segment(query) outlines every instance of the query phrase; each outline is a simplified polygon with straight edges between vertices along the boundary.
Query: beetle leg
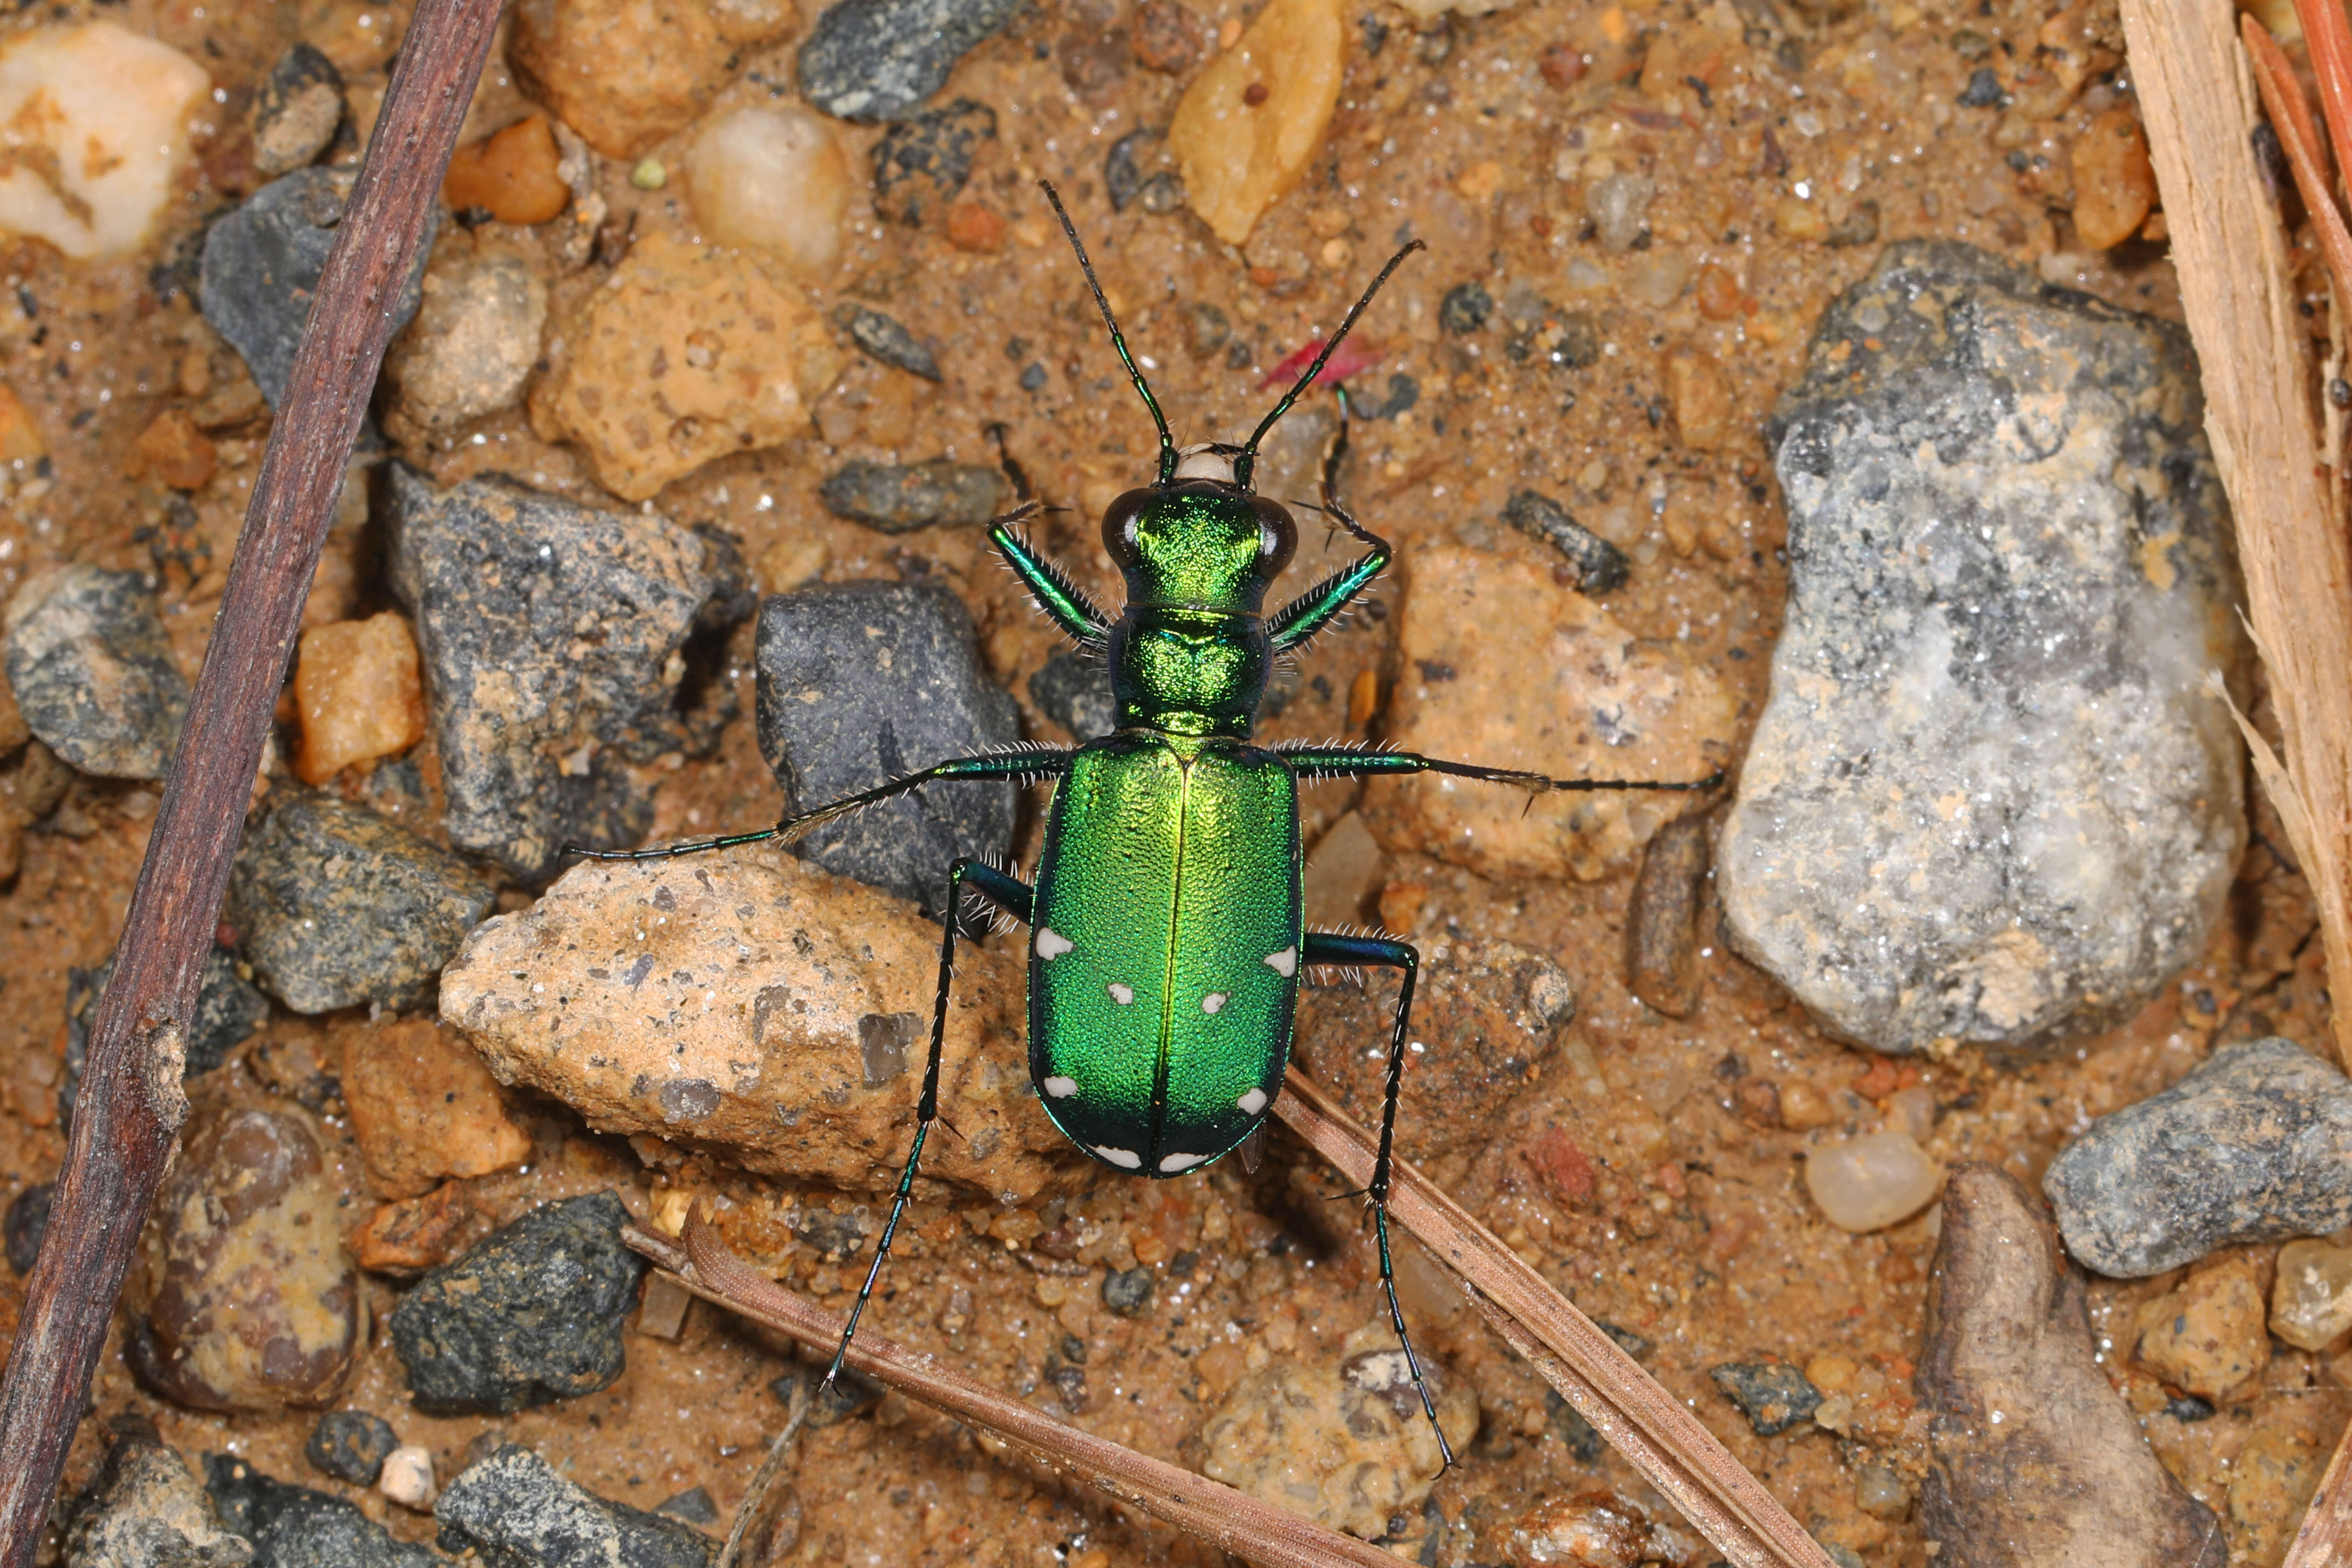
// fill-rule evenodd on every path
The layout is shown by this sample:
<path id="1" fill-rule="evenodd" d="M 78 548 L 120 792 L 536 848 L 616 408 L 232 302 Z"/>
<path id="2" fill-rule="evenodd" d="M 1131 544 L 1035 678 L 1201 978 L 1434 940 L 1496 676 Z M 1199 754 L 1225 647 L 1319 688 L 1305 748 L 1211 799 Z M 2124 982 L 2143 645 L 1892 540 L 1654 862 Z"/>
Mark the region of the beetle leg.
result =
<path id="1" fill-rule="evenodd" d="M 1381 1282 L 1389 1312 L 1423 1408 L 1438 1443 L 1445 1469 L 1453 1468 L 1454 1457 L 1439 1421 L 1397 1298 L 1387 1220 L 1387 1201 L 1391 1179 L 1394 1123 L 1399 1102 L 1419 960 L 1417 950 L 1408 943 L 1387 939 L 1310 931 L 1304 934 L 1299 959 L 1300 966 L 1321 965 L 1374 966 L 1397 969 L 1402 974 L 1388 1063 L 1377 1157 L 1366 1194 L 1371 1205 L 1377 1238 Z"/>
<path id="2" fill-rule="evenodd" d="M 1067 636 L 1081 644 L 1097 642 L 1109 634 L 1110 620 L 1057 562 L 1039 551 L 1013 527 L 1044 509 L 1033 500 L 1013 512 L 992 521 L 988 537 L 1042 611 Z"/>
<path id="3" fill-rule="evenodd" d="M 803 814 L 786 818 L 772 828 L 638 850 L 597 850 L 567 842 L 561 853 L 588 859 L 625 861 L 662 859 L 759 842 L 791 844 L 826 824 L 932 782 L 1012 780 L 1023 784 L 1063 776 L 1073 749 L 1026 744 L 1015 749 L 952 760 L 888 782 Z"/>
<path id="4" fill-rule="evenodd" d="M 860 1318 L 874 1289 L 912 1192 L 925 1141 L 933 1123 L 939 1120 L 939 1085 L 959 922 L 956 917 L 965 883 L 1027 923 L 1033 911 L 1033 890 L 1016 879 L 981 861 L 960 857 L 950 869 L 940 961 L 928 1058 L 912 1145 L 869 1268 L 849 1313 L 839 1345 L 817 1392 L 829 1390 L 840 1373 Z"/>
<path id="5" fill-rule="evenodd" d="M 1727 773 L 1720 768 L 1702 779 L 1675 781 L 1554 778 L 1539 773 L 1454 762 L 1408 752 L 1380 750 L 1343 742 L 1279 742 L 1269 748 L 1285 759 L 1303 781 L 1431 773 L 1518 787 L 1537 795 L 1549 793 L 1636 790 L 1694 792 L 1713 789 L 1724 782 Z"/>

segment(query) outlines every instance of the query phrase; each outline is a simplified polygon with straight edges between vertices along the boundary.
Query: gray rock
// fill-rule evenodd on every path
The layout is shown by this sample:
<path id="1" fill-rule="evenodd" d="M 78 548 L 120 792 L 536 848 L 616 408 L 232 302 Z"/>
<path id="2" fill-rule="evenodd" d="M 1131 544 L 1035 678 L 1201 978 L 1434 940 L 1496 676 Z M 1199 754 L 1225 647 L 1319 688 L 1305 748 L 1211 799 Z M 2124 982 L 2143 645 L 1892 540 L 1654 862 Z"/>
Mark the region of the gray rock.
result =
<path id="1" fill-rule="evenodd" d="M 455 847 L 488 856 L 525 880 L 551 873 L 567 840 L 604 848 L 637 843 L 652 822 L 651 785 L 637 770 L 697 743 L 677 714 L 684 643 L 719 589 L 709 541 L 656 514 L 608 511 L 534 491 L 498 475 L 471 479 L 443 491 L 407 466 L 393 464 L 387 478 L 388 549 L 394 593 L 413 611 L 443 773 L 448 837 Z"/>
<path id="2" fill-rule="evenodd" d="M 361 1410 L 337 1410 L 322 1415 L 304 1446 L 306 1458 L 322 1472 L 357 1486 L 373 1486 L 380 1478 L 385 1458 L 398 1447 L 398 1437 L 389 1423 L 373 1413 Z"/>
<path id="3" fill-rule="evenodd" d="M 820 500 L 833 514 L 891 534 L 933 526 L 979 526 L 996 516 L 1010 489 L 1003 473 L 996 468 L 937 459 L 911 465 L 851 461 L 821 482 Z"/>
<path id="4" fill-rule="evenodd" d="M 1106 156 L 1104 165 L 1105 188 L 1115 211 L 1123 213 L 1140 193 L 1147 177 L 1139 160 L 1144 152 L 1161 140 L 1162 133 L 1149 127 L 1130 132 L 1113 142 Z"/>
<path id="5" fill-rule="evenodd" d="M 483 1562 L 504 1568 L 704 1568 L 717 1557 L 716 1544 L 688 1524 L 594 1496 L 562 1477 L 539 1454 L 516 1446 L 500 1446 L 461 1472 L 440 1496 L 433 1513 L 443 1528 L 442 1543 L 453 1552 L 472 1548 Z"/>
<path id="6" fill-rule="evenodd" d="M 37 1184 L 23 1190 L 8 1204 L 4 1221 L 0 1221 L 0 1237 L 5 1237 L 5 1255 L 11 1270 L 21 1278 L 30 1273 L 37 1258 L 52 1207 L 56 1183 Z"/>
<path id="7" fill-rule="evenodd" d="M 210 226 L 205 237 L 198 291 L 199 309 L 206 321 L 237 351 L 273 409 L 282 397 L 324 260 L 350 195 L 355 174 L 310 166 L 274 181 Z M 417 311 L 433 233 L 428 232 L 411 277 L 390 308 L 396 331 Z M 426 222 L 437 229 L 440 209 L 435 205 Z"/>
<path id="8" fill-rule="evenodd" d="M 1100 1296 L 1105 1306 L 1115 1314 L 1132 1317 L 1142 1311 L 1151 1298 L 1155 1282 L 1153 1272 L 1148 1265 L 1124 1270 L 1111 1270 L 1105 1275 L 1100 1289 Z"/>
<path id="9" fill-rule="evenodd" d="M 2189 1496 L 2149 1450 L 2135 1416 L 2095 1359 L 2082 1275 L 2070 1268 L 2031 1194 L 1997 1166 L 1965 1162 L 1953 1167 L 1944 1195 L 1938 1254 L 1931 1277 L 1927 1342 L 1919 1356 L 1915 1391 L 1928 1425 L 1929 1468 L 1919 1496 L 1922 1532 L 1942 1543 L 1943 1568 L 2042 1568 L 2060 1563 L 2097 1563 L 2103 1568 L 2222 1568 L 2228 1542 L 2211 1511 Z"/>
<path id="10" fill-rule="evenodd" d="M 1076 738 L 1083 742 L 1110 733 L 1118 724 L 1115 695 L 1108 668 L 1098 652 L 1067 647 L 1056 651 L 1029 679 L 1026 689 L 1039 710 Z"/>
<path id="11" fill-rule="evenodd" d="M 430 1415 L 500 1414 L 596 1392 L 611 1384 L 625 1368 L 623 1330 L 647 1264 L 624 1245 L 618 1233 L 630 1215 L 609 1190 L 545 1205 L 499 1228 L 454 1262 L 427 1273 L 391 1312 L 388 1322 L 394 1349 L 405 1368 L 416 1406 Z"/>
<path id="12" fill-rule="evenodd" d="M 1016 8 L 1016 0 L 842 0 L 824 12 L 797 56 L 798 79 L 803 98 L 821 110 L 840 118 L 868 121 L 898 120 L 936 93 L 961 56 L 1002 27 Z"/>
<path id="13" fill-rule="evenodd" d="M 876 213 L 886 219 L 914 226 L 939 217 L 969 181 L 978 142 L 997 137 L 995 111 L 971 100 L 958 100 L 945 106 L 917 114 L 891 127 L 873 150 Z"/>
<path id="14" fill-rule="evenodd" d="M 332 142 L 345 110 L 342 80 L 331 61 L 310 44 L 297 42 L 274 63 L 257 90 L 252 112 L 253 163 L 258 173 L 274 177 L 312 163 Z"/>
<path id="15" fill-rule="evenodd" d="M 386 430 L 405 441 L 445 434 L 467 423 L 516 405 L 540 354 L 549 304 L 548 288 L 522 254 L 461 229 L 451 229 L 434 247 L 418 313 L 389 347 L 383 372 L 393 391 Z"/>
<path id="16" fill-rule="evenodd" d="M 1520 490 L 1512 496 L 1502 512 L 1503 520 L 1521 532 L 1552 545 L 1578 572 L 1577 591 L 1590 596 L 1602 595 L 1622 586 L 1630 575 L 1630 564 L 1623 552 L 1608 541 L 1582 527 L 1558 501 L 1535 490 Z"/>
<path id="17" fill-rule="evenodd" d="M 943 379 L 933 354 L 902 324 L 891 317 L 866 307 L 845 307 L 843 315 L 848 333 L 859 348 L 878 362 L 936 383 Z"/>
<path id="18" fill-rule="evenodd" d="M 366 808 L 282 782 L 269 793 L 266 815 L 240 846 L 231 878 L 226 911 L 261 986 L 297 1013 L 317 1014 L 370 1002 L 398 1009 L 425 998 L 438 974 L 487 910 L 495 889 L 464 860 Z"/>
<path id="19" fill-rule="evenodd" d="M 2135 1010 L 2206 943 L 2244 843 L 2240 738 L 2205 677 L 2242 662 L 2223 497 L 2203 435 L 2197 369 L 2180 329 L 2058 289 L 1965 245 L 1906 241 L 1824 314 L 1805 376 L 1776 414 L 1773 438 L 1790 518 L 1790 594 L 1770 689 L 1717 855 L 1730 938 L 1837 1035 L 1895 1054 L 1956 1042 L 2021 1049 L 2105 1026 Z"/>
<path id="20" fill-rule="evenodd" d="M 1013 698 L 990 682 L 979 662 L 972 623 L 961 601 L 942 585 L 862 582 L 818 586 L 765 600 L 757 631 L 758 727 L 761 748 L 794 811 L 814 807 L 956 756 L 1008 747 L 1021 740 Z M 960 855 L 1001 859 L 1010 847 L 1016 795 L 1011 784 L 942 782 L 826 826 L 793 846 L 795 853 L 831 872 L 856 879 L 937 910 L 950 862 Z"/>
<path id="21" fill-rule="evenodd" d="M 206 956 L 194 1014 L 185 1030 L 184 1081 L 216 1068 L 229 1051 L 247 1038 L 268 1016 L 269 1000 L 240 974 L 230 954 L 216 949 Z M 89 1034 L 97 1001 L 112 972 L 114 960 L 111 956 L 95 971 L 68 969 L 67 1034 L 63 1077 L 58 1090 L 59 1121 L 69 1127 L 87 1057 Z"/>
<path id="22" fill-rule="evenodd" d="M 1495 308 L 1495 300 L 1483 286 L 1474 280 L 1456 285 L 1447 292 L 1441 302 L 1440 324 L 1450 335 L 1465 336 L 1479 331 L 1491 317 Z"/>
<path id="23" fill-rule="evenodd" d="M 2352 1086 L 2337 1069 L 2284 1038 L 2267 1038 L 2221 1047 L 2171 1088 L 2095 1121 L 2053 1160 L 2042 1181 L 2069 1252 L 2092 1270 L 2115 1278 L 2142 1278 L 2194 1261 L 2222 1247 L 2333 1232 L 2352 1222 Z"/>
<path id="24" fill-rule="evenodd" d="M 1797 1367 L 1785 1363 L 1727 1363 L 1710 1368 L 1710 1377 L 1748 1421 L 1753 1431 L 1759 1436 L 1771 1436 L 1806 1422 L 1821 1405 L 1823 1397 Z"/>
<path id="25" fill-rule="evenodd" d="M 441 1560 L 427 1547 L 398 1542 L 348 1500 L 269 1478 L 232 1455 L 206 1455 L 207 1487 L 225 1523 L 253 1544 L 252 1568 L 436 1568 Z"/>
<path id="26" fill-rule="evenodd" d="M 187 709 L 191 689 L 176 665 L 147 579 L 140 574 L 72 563 L 41 574 L 24 584 L 9 603 L 5 653 L 7 679 L 30 731 L 67 763 L 86 774 L 125 779 L 159 779 L 166 773 Z"/>
<path id="27" fill-rule="evenodd" d="M 238 1568 L 254 1561 L 254 1549 L 245 1539 L 224 1529 L 211 1500 L 184 1458 L 163 1442 L 153 1424 L 144 1416 L 128 1414 L 113 1420 L 106 1459 L 98 1476 L 74 1503 L 65 1542 L 66 1568 Z"/>
<path id="28" fill-rule="evenodd" d="M 709 1527 L 719 1523 L 721 1515 L 714 1500 L 705 1488 L 698 1486 L 675 1495 L 656 1506 L 655 1512 L 695 1526 Z"/>

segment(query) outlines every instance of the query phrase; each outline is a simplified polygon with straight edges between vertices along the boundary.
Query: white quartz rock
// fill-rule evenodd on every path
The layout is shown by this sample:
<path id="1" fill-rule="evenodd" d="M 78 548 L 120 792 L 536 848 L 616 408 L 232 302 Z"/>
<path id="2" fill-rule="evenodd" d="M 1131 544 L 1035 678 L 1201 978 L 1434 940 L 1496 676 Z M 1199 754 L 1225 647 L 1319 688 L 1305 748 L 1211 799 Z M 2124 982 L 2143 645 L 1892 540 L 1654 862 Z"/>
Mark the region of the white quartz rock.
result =
<path id="1" fill-rule="evenodd" d="M 108 21 L 26 31 L 0 48 L 0 230 L 38 237 L 75 259 L 98 259 L 132 253 L 145 242 L 189 154 L 188 115 L 212 88 L 206 71 L 178 50 Z"/>

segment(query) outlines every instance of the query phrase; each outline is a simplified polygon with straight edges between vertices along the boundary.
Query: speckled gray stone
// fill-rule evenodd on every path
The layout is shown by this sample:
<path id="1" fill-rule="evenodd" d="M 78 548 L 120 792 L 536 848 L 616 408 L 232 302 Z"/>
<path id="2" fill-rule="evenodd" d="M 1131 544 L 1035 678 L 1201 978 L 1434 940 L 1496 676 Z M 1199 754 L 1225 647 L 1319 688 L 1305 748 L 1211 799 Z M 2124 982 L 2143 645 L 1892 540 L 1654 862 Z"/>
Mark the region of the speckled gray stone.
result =
<path id="1" fill-rule="evenodd" d="M 2198 1259 L 2224 1246 L 2331 1233 L 2352 1222 L 2352 1081 L 2290 1040 L 2273 1037 L 2221 1047 L 2171 1088 L 2095 1121 L 2053 1160 L 2042 1180 L 2069 1253 L 2101 1275 L 2145 1278 Z"/>
<path id="2" fill-rule="evenodd" d="M 1004 748 L 1021 740 L 1015 700 L 989 679 L 978 658 L 972 623 L 961 600 L 942 585 L 862 582 L 814 587 L 765 601 L 758 632 L 758 727 L 761 748 L 794 810 L 807 810 L 957 756 Z M 957 856 L 999 858 L 1010 848 L 1016 793 L 1010 783 L 937 783 L 829 825 L 794 845 L 794 852 L 829 871 L 856 879 L 936 910 L 944 895 L 948 869 Z"/>
<path id="3" fill-rule="evenodd" d="M 446 799 L 446 823 L 452 846 L 488 856 L 527 880 L 552 873 L 567 839 L 595 847 L 634 847 L 652 824 L 651 782 L 638 773 L 666 752 L 693 749 L 677 703 L 686 668 L 680 651 L 708 603 L 722 595 L 710 542 L 657 514 L 601 510 L 491 475 L 440 490 L 417 470 L 394 463 L 386 476 L 388 552 L 394 592 L 413 612 Z"/>
<path id="4" fill-rule="evenodd" d="M 1111 732 L 1117 726 L 1116 699 L 1108 665 L 1098 650 L 1066 647 L 1056 651 L 1028 679 L 1027 691 L 1038 709 L 1078 740 L 1086 742 Z"/>
<path id="5" fill-rule="evenodd" d="M 258 173 L 274 177 L 311 163 L 332 142 L 345 111 L 342 79 L 332 62 L 312 45 L 298 41 L 273 64 L 257 91 L 252 114 L 253 164 Z"/>
<path id="6" fill-rule="evenodd" d="M 244 838 L 232 872 L 226 911 L 260 986 L 298 1013 L 315 1014 L 373 1002 L 395 1009 L 418 1003 L 488 910 L 494 889 L 461 858 L 364 807 L 283 783 L 272 789 L 264 818 Z"/>
<path id="7" fill-rule="evenodd" d="M 347 1500 L 268 1478 L 233 1455 L 213 1454 L 205 1457 L 208 1488 L 225 1522 L 253 1543 L 252 1568 L 436 1568 L 441 1560 L 425 1546 L 399 1542 Z"/>
<path id="8" fill-rule="evenodd" d="M 151 1419 L 132 1413 L 114 1418 L 107 1457 L 97 1477 L 71 1506 L 63 1554 L 67 1568 L 240 1568 L 255 1560 L 251 1543 L 225 1529 L 213 1502 L 184 1458 L 163 1443 Z"/>
<path id="9" fill-rule="evenodd" d="M 268 998 L 240 974 L 231 954 L 216 948 L 205 957 L 194 1011 L 185 1028 L 184 1077 L 190 1080 L 217 1067 L 227 1052 L 248 1037 L 269 1016 Z M 67 1040 L 58 1100 L 60 1125 L 69 1126 L 87 1058 L 89 1032 L 98 999 L 113 970 L 112 955 L 95 971 L 68 968 Z"/>
<path id="10" fill-rule="evenodd" d="M 1894 1054 L 1965 1043 L 2020 1050 L 2115 1024 L 2200 951 L 2219 915 L 2244 840 L 2240 739 L 2206 676 L 2239 667 L 2242 651 L 2223 496 L 2204 437 L 2196 365 L 2179 328 L 2057 289 L 1961 244 L 1898 243 L 1824 314 L 1803 379 L 1777 410 L 1771 433 L 1790 519 L 1790 594 L 1769 691 L 1717 849 L 1718 879 L 1731 940 L 1838 1036 Z"/>
<path id="11" fill-rule="evenodd" d="M 85 773 L 114 778 L 155 779 L 164 776 L 187 709 L 191 689 L 176 665 L 148 582 L 140 574 L 73 563 L 37 576 L 21 587 L 8 605 L 5 655 L 7 678 L 29 730 L 68 763 Z"/>
<path id="12" fill-rule="evenodd" d="M 940 90 L 958 58 L 1003 26 L 1016 9 L 1016 0 L 842 0 L 824 12 L 796 58 L 802 96 L 823 111 L 845 119 L 871 121 L 899 119 Z"/>
<path id="13" fill-rule="evenodd" d="M 454 1552 L 471 1546 L 482 1562 L 504 1568 L 593 1568 L 606 1564 L 635 1568 L 704 1568 L 717 1556 L 717 1543 L 688 1524 L 592 1495 L 558 1473 L 549 1462 L 532 1450 L 509 1445 L 497 1447 L 454 1478 L 435 1506 L 435 1519 L 443 1526 L 442 1542 Z"/>
<path id="14" fill-rule="evenodd" d="M 819 495 L 828 511 L 886 532 L 898 533 L 937 525 L 978 526 L 998 514 L 1010 492 L 1007 481 L 998 468 L 938 459 L 916 464 L 887 464 L 857 459 L 845 464 L 821 482 Z"/>

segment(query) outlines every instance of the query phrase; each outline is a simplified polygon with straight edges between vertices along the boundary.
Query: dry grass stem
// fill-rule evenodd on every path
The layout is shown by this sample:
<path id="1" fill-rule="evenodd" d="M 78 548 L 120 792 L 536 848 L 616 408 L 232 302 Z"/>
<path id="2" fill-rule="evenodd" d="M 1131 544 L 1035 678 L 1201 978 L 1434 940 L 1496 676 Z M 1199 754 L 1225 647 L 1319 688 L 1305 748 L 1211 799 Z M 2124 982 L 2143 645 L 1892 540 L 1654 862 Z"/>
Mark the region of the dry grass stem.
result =
<path id="1" fill-rule="evenodd" d="M 1737 1568 L 1832 1568 L 1825 1552 L 1689 1411 L 1570 1302 L 1436 1186 L 1400 1159 L 1390 1199 L 1390 1214 L 1473 1290 L 1473 1299 L 1507 1341 Z M 1370 1135 L 1348 1119 L 1295 1068 L 1289 1073 L 1276 1114 L 1354 1184 L 1369 1183 L 1376 1148 Z"/>
<path id="2" fill-rule="evenodd" d="M 933 1409 L 1015 1446 L 1048 1469 L 1076 1477 L 1103 1494 L 1267 1568 L 1395 1568 L 1397 1559 L 1374 1545 L 1340 1534 L 1223 1485 L 1057 1421 L 1045 1413 L 962 1376 L 929 1354 L 909 1351 L 862 1330 L 846 1357 L 849 1366 Z M 688 1220 L 680 1246 L 631 1226 L 624 1238 L 701 1297 L 830 1356 L 839 1339 L 844 1321 L 763 1277 L 736 1257 L 698 1215 Z"/>

